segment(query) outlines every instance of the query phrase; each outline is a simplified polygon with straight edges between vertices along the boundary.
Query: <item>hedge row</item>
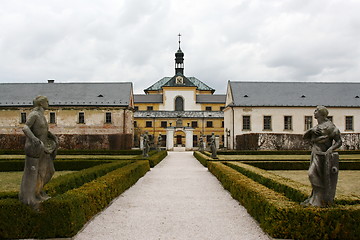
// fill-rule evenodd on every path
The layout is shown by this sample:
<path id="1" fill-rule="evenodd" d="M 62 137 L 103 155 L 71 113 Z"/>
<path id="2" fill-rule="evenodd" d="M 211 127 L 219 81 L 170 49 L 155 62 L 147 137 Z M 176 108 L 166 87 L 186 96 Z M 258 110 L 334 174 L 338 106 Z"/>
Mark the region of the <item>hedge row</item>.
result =
<path id="1" fill-rule="evenodd" d="M 276 161 L 251 161 L 245 160 L 247 161 L 240 161 L 243 163 L 259 168 L 266 170 L 308 170 L 310 163 L 310 161 L 280 161 L 276 160 Z M 340 170 L 360 170 L 360 161 L 342 161 L 340 160 L 339 164 Z"/>
<path id="2" fill-rule="evenodd" d="M 151 168 L 155 167 L 158 164 L 168 155 L 167 152 L 168 151 L 160 151 L 152 155 L 147 159 L 149 162 Z"/>
<path id="3" fill-rule="evenodd" d="M 219 155 L 310 155 L 312 151 L 308 150 L 239 150 L 231 150 L 223 151 L 221 150 L 216 153 Z M 341 150 L 337 151 L 340 155 L 359 154 L 360 154 L 360 150 Z"/>
<path id="4" fill-rule="evenodd" d="M 101 150 L 83 149 L 71 150 L 59 149 L 57 153 L 60 155 L 138 155 L 142 154 L 142 151 L 140 150 Z M 14 150 L 0 149 L 0 155 L 24 155 L 24 150 Z"/>
<path id="5" fill-rule="evenodd" d="M 228 166 L 257 182 L 271 189 L 284 195 L 291 200 L 299 203 L 305 200 L 311 193 L 311 187 L 307 185 L 288 179 L 258 168 L 243 163 L 235 162 L 224 162 L 224 165 Z M 360 204 L 360 199 L 355 197 L 349 197 L 351 196 L 337 194 L 336 198 L 335 203 L 340 204 L 349 204 L 353 205 L 356 204 Z"/>
<path id="6" fill-rule="evenodd" d="M 36 212 L 29 207 L 21 203 L 15 199 L 4 199 L 0 200 L 0 238 L 55 238 L 72 237 L 82 228 L 84 224 L 105 207 L 115 198 L 131 186 L 150 169 L 148 161 L 138 161 L 115 170 L 80 187 L 58 195 L 42 203 L 40 211 Z"/>
<path id="7" fill-rule="evenodd" d="M 89 182 L 114 170 L 130 164 L 135 161 L 124 161 L 112 162 L 108 163 L 103 161 L 104 162 L 99 162 L 97 166 L 90 167 L 77 172 L 71 173 L 52 179 L 44 188 L 44 189 L 50 196 L 54 196 L 65 192 L 72 189 L 79 187 L 85 183 Z M 7 192 L 1 193 L 0 191 L 0 199 L 7 198 L 18 198 L 18 192 Z M 76 168 L 70 168 L 69 170 L 76 170 Z M 95 161 L 88 161 L 92 163 Z"/>
<path id="8" fill-rule="evenodd" d="M 211 160 L 212 160 L 212 158 L 198 151 L 194 151 L 193 154 L 194 157 L 205 167 L 207 167 L 207 162 Z"/>
<path id="9" fill-rule="evenodd" d="M 219 162 L 208 162 L 208 168 L 219 180 L 227 190 L 229 190 L 233 197 L 241 203 L 247 210 L 259 223 L 263 230 L 275 238 L 306 239 L 360 239 L 360 226 L 359 222 L 360 216 L 360 205 L 339 206 L 332 208 L 316 208 L 312 207 L 304 208 L 294 201 L 290 201 L 287 197 L 249 178 L 235 170 Z"/>
<path id="10" fill-rule="evenodd" d="M 77 171 L 95 166 L 102 164 L 114 162 L 110 160 L 55 160 L 54 162 L 54 166 L 57 172 L 58 171 Z M 24 171 L 24 160 L 3 160 L 5 161 L 0 161 L 0 172 Z"/>

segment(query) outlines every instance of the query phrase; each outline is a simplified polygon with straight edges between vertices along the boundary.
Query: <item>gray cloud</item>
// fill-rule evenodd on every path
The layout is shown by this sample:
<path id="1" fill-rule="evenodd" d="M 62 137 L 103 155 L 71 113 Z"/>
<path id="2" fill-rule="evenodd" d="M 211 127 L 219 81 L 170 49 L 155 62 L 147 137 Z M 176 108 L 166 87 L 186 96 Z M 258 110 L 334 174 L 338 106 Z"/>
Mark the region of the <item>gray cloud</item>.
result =
<path id="1" fill-rule="evenodd" d="M 202 1 L 180 0 L 168 1 L 164 0 L 146 1 L 134 0 L 110 1 L 55 1 L 35 0 L 27 3 L 19 0 L 3 1 L 0 10 L 0 82 L 43 82 L 52 78 L 59 82 L 82 81 L 133 81 L 135 93 L 141 93 L 143 89 L 165 76 L 172 76 L 174 72 L 174 54 L 178 48 L 177 35 L 180 31 L 183 36 L 181 46 L 185 54 L 185 75 L 197 77 L 213 88 L 217 89 L 217 93 L 225 93 L 227 80 L 318 81 L 360 81 L 360 68 L 359 63 L 360 17 L 357 11 L 360 5 L 357 1 L 296 0 L 292 1 L 272 0 L 265 1 L 257 0 Z"/>

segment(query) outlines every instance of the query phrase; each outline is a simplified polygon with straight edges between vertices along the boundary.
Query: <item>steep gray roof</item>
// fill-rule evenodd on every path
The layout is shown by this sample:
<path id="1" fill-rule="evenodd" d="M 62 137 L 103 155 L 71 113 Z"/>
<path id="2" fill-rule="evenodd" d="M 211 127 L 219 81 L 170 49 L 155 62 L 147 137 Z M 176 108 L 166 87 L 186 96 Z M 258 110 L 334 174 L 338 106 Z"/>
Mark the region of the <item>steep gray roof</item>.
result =
<path id="1" fill-rule="evenodd" d="M 47 96 L 49 101 L 49 106 L 129 106 L 131 100 L 132 90 L 132 83 L 128 82 L 123 82 L 119 83 L 0 83 L 0 106 L 33 106 L 32 102 L 35 97 L 41 95 Z"/>
<path id="2" fill-rule="evenodd" d="M 163 102 L 163 98 L 161 94 L 135 94 L 134 97 L 134 103 L 161 103 Z"/>
<path id="3" fill-rule="evenodd" d="M 225 104 L 226 96 L 227 95 L 213 95 L 201 94 L 196 96 L 196 102 L 199 103 L 220 103 Z"/>
<path id="4" fill-rule="evenodd" d="M 178 117 L 185 118 L 223 118 L 225 114 L 221 111 L 135 111 L 134 114 L 134 118 L 180 118 Z"/>
<path id="5" fill-rule="evenodd" d="M 360 107 L 360 83 L 318 82 L 247 82 L 229 81 L 229 85 L 231 89 L 233 98 L 233 103 L 229 106 L 313 106 L 322 105 L 330 107 Z"/>
<path id="6" fill-rule="evenodd" d="M 175 79 L 175 75 L 174 77 L 165 77 L 161 79 L 143 91 L 156 91 L 161 90 L 163 86 L 172 86 L 172 81 Z M 192 85 L 196 86 L 198 90 L 208 90 L 214 92 L 215 90 L 204 83 L 198 79 L 194 77 L 186 77 L 186 80 L 189 80 L 190 83 L 189 86 Z"/>

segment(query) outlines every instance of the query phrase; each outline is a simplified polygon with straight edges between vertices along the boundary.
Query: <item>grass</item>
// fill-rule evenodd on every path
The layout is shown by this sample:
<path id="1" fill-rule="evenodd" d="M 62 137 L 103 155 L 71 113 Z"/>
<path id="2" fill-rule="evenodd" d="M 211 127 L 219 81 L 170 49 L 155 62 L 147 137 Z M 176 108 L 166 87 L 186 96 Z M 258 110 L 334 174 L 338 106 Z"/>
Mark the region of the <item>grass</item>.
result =
<path id="1" fill-rule="evenodd" d="M 339 171 L 339 175 L 337 187 L 337 193 L 345 195 L 352 196 L 360 197 L 360 171 L 346 170 L 342 170 L 344 171 Z M 274 171 L 268 171 L 275 174 L 295 181 L 311 186 L 311 185 L 308 178 L 308 174 L 307 170 L 292 170 L 280 171 L 276 170 Z"/>
<path id="2" fill-rule="evenodd" d="M 220 160 L 309 160 L 310 162 L 310 155 L 219 155 Z M 354 154 L 352 155 L 340 155 L 340 160 L 360 160 L 360 154 Z"/>
<path id="3" fill-rule="evenodd" d="M 0 192 L 20 191 L 19 190 L 23 173 L 22 171 L 20 172 L 0 172 Z M 57 173 L 56 171 L 53 177 L 54 178 L 55 178 L 59 176 L 74 172 L 75 171 L 58 171 Z"/>
<path id="4" fill-rule="evenodd" d="M 57 155 L 56 158 L 56 160 L 65 159 L 65 160 L 78 159 L 92 159 L 111 160 L 128 159 L 132 159 L 138 156 L 136 155 Z M 11 159 L 17 160 L 21 160 L 25 159 L 25 156 L 23 155 L 0 155 L 0 161 L 1 159 L 6 160 L 13 160 Z"/>

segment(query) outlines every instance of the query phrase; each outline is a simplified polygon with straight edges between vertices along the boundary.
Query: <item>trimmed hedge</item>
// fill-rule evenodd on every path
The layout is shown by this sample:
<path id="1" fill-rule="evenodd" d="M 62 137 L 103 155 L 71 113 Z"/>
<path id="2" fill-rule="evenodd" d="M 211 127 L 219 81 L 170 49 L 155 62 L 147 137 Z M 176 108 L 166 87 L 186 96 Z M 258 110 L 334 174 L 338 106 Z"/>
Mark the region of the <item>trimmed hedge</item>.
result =
<path id="1" fill-rule="evenodd" d="M 194 157 L 205 167 L 207 167 L 207 162 L 212 160 L 212 158 L 198 151 L 194 151 L 193 154 Z"/>
<path id="2" fill-rule="evenodd" d="M 241 203 L 247 210 L 259 223 L 263 230 L 275 238 L 306 239 L 360 239 L 360 226 L 359 222 L 360 216 L 360 205 L 339 206 L 331 208 L 317 208 L 313 207 L 303 208 L 298 203 L 291 201 L 283 195 L 249 178 L 235 170 L 219 162 L 208 162 L 209 171 L 215 175 L 227 190 L 229 190 L 233 197 Z"/>
<path id="3" fill-rule="evenodd" d="M 142 150 L 105 150 L 81 149 L 69 150 L 63 149 L 59 149 L 57 152 L 58 155 L 138 155 L 142 154 Z M 24 155 L 24 150 L 14 150 L 0 149 L 0 155 Z"/>
<path id="4" fill-rule="evenodd" d="M 106 163 L 110 163 L 114 161 L 108 160 L 55 160 L 54 162 L 54 166 L 57 172 L 58 171 L 63 171 L 72 170 L 76 171 Z M 5 161 L 0 161 L 0 172 L 24 171 L 24 160 L 18 161 L 20 160 L 3 160 Z M 116 160 L 119 161 L 126 161 L 124 160 Z"/>
<path id="5" fill-rule="evenodd" d="M 243 163 L 225 162 L 224 165 L 228 166 L 257 182 L 271 189 L 284 195 L 291 200 L 299 203 L 305 200 L 311 193 L 311 187 L 307 185 L 285 178 L 269 172 Z M 356 197 L 349 197 L 351 196 L 337 194 L 335 201 L 336 204 L 349 204 L 353 205 L 356 204 L 360 204 L 360 199 Z"/>
<path id="6" fill-rule="evenodd" d="M 150 169 L 148 161 L 138 161 L 115 170 L 80 187 L 58 195 L 42 203 L 40 211 L 36 212 L 29 207 L 21 203 L 15 199 L 4 199 L 0 200 L 0 238 L 49 238 L 72 237 L 82 228 L 84 224 L 105 207 L 115 198 L 131 186 Z"/>
<path id="7" fill-rule="evenodd" d="M 155 167 L 158 164 L 168 155 L 167 152 L 168 151 L 160 151 L 152 155 L 147 159 L 149 162 L 151 168 Z"/>
<path id="8" fill-rule="evenodd" d="M 264 160 L 259 161 L 246 160 L 244 161 L 240 161 L 240 162 L 256 167 L 266 170 L 308 170 L 310 163 L 310 161 L 281 161 L 275 160 L 277 161 L 262 161 Z M 357 160 L 351 161 L 341 161 L 340 159 L 339 166 L 340 170 L 360 170 L 360 161 L 355 161 Z"/>
<path id="9" fill-rule="evenodd" d="M 121 161 L 123 162 L 118 162 L 103 164 L 89 168 L 76 172 L 67 174 L 56 178 L 51 180 L 47 185 L 45 185 L 44 189 L 50 196 L 54 196 L 65 192 L 72 189 L 79 187 L 85 183 L 89 182 L 110 172 L 116 169 L 130 164 L 135 161 Z M 0 192 L 0 199 L 9 198 L 18 198 L 18 192 Z M 74 170 L 73 168 L 68 170 Z"/>
<path id="10" fill-rule="evenodd" d="M 219 155 L 310 155 L 312 151 L 308 150 L 233 150 L 221 151 L 221 150 L 216 153 Z M 360 150 L 338 150 L 339 155 L 341 155 L 360 154 Z"/>

